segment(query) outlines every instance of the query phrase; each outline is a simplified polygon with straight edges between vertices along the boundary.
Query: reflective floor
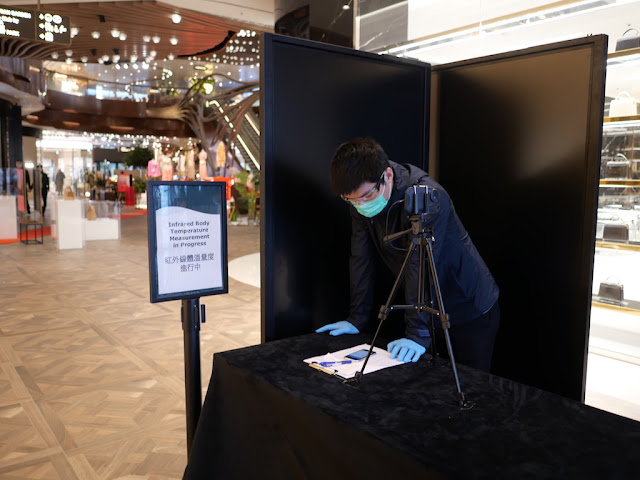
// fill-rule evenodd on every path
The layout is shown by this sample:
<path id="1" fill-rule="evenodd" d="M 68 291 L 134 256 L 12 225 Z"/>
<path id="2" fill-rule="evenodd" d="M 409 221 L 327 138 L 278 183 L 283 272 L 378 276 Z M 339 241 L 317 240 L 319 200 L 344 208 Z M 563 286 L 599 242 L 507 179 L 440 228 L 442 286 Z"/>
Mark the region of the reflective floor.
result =
<path id="1" fill-rule="evenodd" d="M 87 242 L 83 250 L 57 250 L 50 237 L 45 237 L 43 245 L 7 244 L 0 247 L 0 478 L 80 480 L 95 479 L 180 479 L 186 465 L 183 347 L 179 301 L 150 304 L 147 256 L 146 216 L 123 219 L 121 240 Z M 259 343 L 260 337 L 259 289 L 230 277 L 229 294 L 204 298 L 208 319 L 201 331 L 203 392 L 207 389 L 213 353 Z M 229 260 L 259 252 L 259 227 L 238 226 L 229 228 Z"/>

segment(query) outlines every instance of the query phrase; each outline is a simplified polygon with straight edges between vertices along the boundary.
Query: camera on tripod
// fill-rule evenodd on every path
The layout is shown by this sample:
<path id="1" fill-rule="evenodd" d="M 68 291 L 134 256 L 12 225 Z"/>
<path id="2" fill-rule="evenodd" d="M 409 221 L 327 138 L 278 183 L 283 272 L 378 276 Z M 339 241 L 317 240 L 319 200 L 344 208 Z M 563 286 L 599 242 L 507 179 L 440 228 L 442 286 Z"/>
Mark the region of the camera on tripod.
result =
<path id="1" fill-rule="evenodd" d="M 440 202 L 440 193 L 438 189 L 424 185 L 414 185 L 405 190 L 404 202 L 406 212 L 412 215 L 430 215 L 437 212 L 439 210 Z"/>

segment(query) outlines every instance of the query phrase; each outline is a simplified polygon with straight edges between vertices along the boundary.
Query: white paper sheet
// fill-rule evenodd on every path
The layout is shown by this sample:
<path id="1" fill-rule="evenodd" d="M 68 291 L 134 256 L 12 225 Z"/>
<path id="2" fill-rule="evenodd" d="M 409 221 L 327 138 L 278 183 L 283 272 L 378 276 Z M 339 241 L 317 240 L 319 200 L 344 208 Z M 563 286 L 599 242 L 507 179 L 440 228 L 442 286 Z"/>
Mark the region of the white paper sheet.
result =
<path id="1" fill-rule="evenodd" d="M 374 346 L 375 355 L 371 355 L 367 363 L 366 368 L 363 374 L 371 373 L 383 369 L 403 364 L 404 363 L 390 357 L 390 353 L 383 349 Z M 360 350 L 364 349 L 368 350 L 371 345 L 365 344 L 356 346 L 319 356 L 312 357 L 304 360 L 305 363 L 312 364 L 318 364 L 321 362 L 337 362 L 347 360 L 351 360 L 345 356 Z M 328 366 L 318 368 L 327 373 L 334 374 L 344 378 L 351 378 L 355 376 L 356 372 L 360 371 L 364 363 L 364 359 L 357 361 L 353 361 L 349 364 Z"/>

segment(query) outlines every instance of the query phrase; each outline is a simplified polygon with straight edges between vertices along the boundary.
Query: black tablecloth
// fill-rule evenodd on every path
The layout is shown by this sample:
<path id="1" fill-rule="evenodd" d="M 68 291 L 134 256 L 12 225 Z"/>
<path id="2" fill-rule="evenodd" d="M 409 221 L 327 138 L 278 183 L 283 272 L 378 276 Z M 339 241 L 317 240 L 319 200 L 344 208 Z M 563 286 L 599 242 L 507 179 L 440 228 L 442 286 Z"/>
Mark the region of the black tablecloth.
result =
<path id="1" fill-rule="evenodd" d="M 336 378 L 313 369 L 303 363 L 302 359 L 368 342 L 371 337 L 363 335 L 332 336 L 312 334 L 214 355 L 214 367 L 184 479 L 266 479 L 449 478 L 472 479 L 488 478 L 627 479 L 640 478 L 640 423 L 559 396 L 459 365 L 458 369 L 463 392 L 477 405 L 469 410 L 458 409 L 453 374 L 449 362 L 440 358 L 431 366 L 424 357 L 418 362 L 367 374 L 358 388 L 347 386 Z"/>

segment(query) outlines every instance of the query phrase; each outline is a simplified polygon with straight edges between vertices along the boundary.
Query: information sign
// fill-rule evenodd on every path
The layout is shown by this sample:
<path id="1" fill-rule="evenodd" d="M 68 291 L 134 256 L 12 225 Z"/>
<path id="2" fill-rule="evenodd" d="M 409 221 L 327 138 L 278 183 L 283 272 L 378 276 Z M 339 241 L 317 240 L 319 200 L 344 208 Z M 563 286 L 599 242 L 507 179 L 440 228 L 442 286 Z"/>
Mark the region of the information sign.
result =
<path id="1" fill-rule="evenodd" d="M 39 11 L 40 12 L 36 12 L 38 16 L 36 22 L 36 39 L 45 42 L 70 44 L 71 39 L 70 32 L 70 24 L 69 17 L 63 16 L 58 14 Z"/>
<path id="2" fill-rule="evenodd" d="M 0 6 L 0 35 L 24 39 L 35 40 L 50 43 L 70 44 L 71 40 L 70 31 L 70 21 L 69 17 L 53 13 L 41 11 L 35 11 L 14 7 Z"/>
<path id="3" fill-rule="evenodd" d="M 152 303 L 171 300 L 194 298 L 228 292 L 226 205 L 226 183 L 219 182 L 149 181 L 148 186 L 149 269 L 150 273 L 150 290 Z"/>

